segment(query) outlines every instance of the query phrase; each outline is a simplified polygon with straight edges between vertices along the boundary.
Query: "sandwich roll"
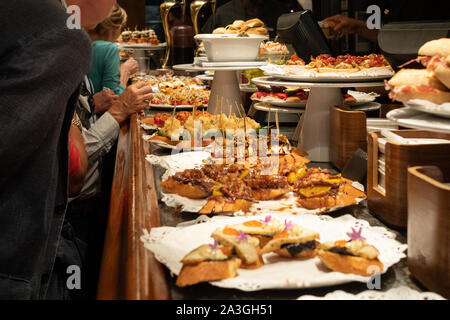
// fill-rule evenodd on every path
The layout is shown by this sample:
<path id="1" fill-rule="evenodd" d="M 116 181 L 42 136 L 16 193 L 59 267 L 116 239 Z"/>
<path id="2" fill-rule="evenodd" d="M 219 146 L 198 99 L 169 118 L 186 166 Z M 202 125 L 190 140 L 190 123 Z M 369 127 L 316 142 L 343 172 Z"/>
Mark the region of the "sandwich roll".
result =
<path id="1" fill-rule="evenodd" d="M 396 101 L 405 102 L 412 99 L 423 99 L 437 104 L 441 104 L 450 101 L 450 93 L 445 85 L 440 82 L 434 75 L 432 71 L 424 69 L 402 69 L 389 80 L 386 87 L 390 92 L 389 97 Z"/>
<path id="2" fill-rule="evenodd" d="M 421 56 L 431 56 L 446 57 L 450 55 L 450 38 L 440 38 L 442 39 L 438 39 L 427 42 L 419 48 L 418 54 Z"/>
<path id="3" fill-rule="evenodd" d="M 433 71 L 436 78 L 440 80 L 445 85 L 447 89 L 450 89 L 450 38 L 442 38 L 427 42 L 419 49 L 418 53 L 420 57 L 417 59 L 429 70 Z"/>
<path id="4" fill-rule="evenodd" d="M 434 75 L 448 88 L 446 89 L 450 89 L 450 55 L 444 60 L 443 58 L 441 62 L 435 64 L 434 67 L 433 72 L 434 70 Z"/>
<path id="5" fill-rule="evenodd" d="M 249 20 L 244 23 L 241 27 L 241 31 L 246 31 L 247 29 L 259 27 L 263 27 L 265 26 L 263 22 L 259 19 L 258 18 L 254 18 L 254 19 Z"/>

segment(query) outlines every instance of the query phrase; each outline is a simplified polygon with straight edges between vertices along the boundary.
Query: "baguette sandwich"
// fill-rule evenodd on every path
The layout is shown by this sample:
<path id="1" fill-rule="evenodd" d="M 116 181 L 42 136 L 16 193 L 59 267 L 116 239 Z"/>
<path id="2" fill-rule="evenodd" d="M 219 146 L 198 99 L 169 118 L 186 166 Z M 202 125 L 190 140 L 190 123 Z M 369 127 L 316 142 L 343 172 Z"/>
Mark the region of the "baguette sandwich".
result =
<path id="1" fill-rule="evenodd" d="M 405 102 L 412 99 L 420 99 L 427 100 L 434 103 L 439 104 L 450 101 L 450 93 L 445 85 L 442 84 L 435 76 L 433 72 L 427 69 L 403 69 L 398 72 L 387 82 L 386 89 L 390 90 L 389 97 L 397 101 Z"/>
<path id="2" fill-rule="evenodd" d="M 450 89 L 450 38 L 442 38 L 440 39 L 433 40 L 426 43 L 420 47 L 418 52 L 419 56 L 418 60 L 431 71 L 434 72 L 435 77 L 441 81 L 445 85 L 447 89 Z"/>

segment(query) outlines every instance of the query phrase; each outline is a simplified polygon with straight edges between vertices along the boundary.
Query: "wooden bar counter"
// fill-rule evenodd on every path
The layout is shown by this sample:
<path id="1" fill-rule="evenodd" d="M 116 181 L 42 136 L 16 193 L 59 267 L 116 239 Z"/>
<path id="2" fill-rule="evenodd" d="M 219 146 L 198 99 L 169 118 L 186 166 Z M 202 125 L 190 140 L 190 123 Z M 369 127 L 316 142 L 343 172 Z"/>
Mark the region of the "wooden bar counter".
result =
<path id="1" fill-rule="evenodd" d="M 161 176 L 165 172 L 162 168 L 150 165 L 145 159 L 146 154 L 169 154 L 167 150 L 158 149 L 150 150 L 150 146 L 141 138 L 145 131 L 138 126 L 137 117 L 133 116 L 128 124 L 122 127 L 119 137 L 110 207 L 103 253 L 101 271 L 98 287 L 98 299 L 129 299 L 133 300 L 152 299 L 178 299 L 182 300 L 221 299 L 294 299 L 303 295 L 323 296 L 336 290 L 341 290 L 354 294 L 369 290 L 366 283 L 353 282 L 341 285 L 317 288 L 282 290 L 265 290 L 253 292 L 246 292 L 235 289 L 216 288 L 208 283 L 202 283 L 191 287 L 179 288 L 175 286 L 175 277 L 171 277 L 167 268 L 159 263 L 140 241 L 144 229 L 149 230 L 160 225 L 175 226 L 180 222 L 195 219 L 198 215 L 190 213 L 181 213 L 159 201 Z M 381 276 L 381 291 L 404 286 L 420 291 L 428 291 L 409 277 L 406 257 Z M 367 220 L 372 226 L 382 226 L 395 234 L 398 241 L 406 244 L 406 232 L 391 230 L 370 213 L 365 200 L 360 205 L 348 207 L 332 213 L 334 217 L 351 213 L 355 218 Z M 280 127 L 281 133 L 291 138 L 295 127 Z M 312 163 L 311 166 L 333 169 L 332 165 L 325 163 Z"/>
<path id="2" fill-rule="evenodd" d="M 121 128 L 118 142 L 114 176 L 111 194 L 111 201 L 104 246 L 98 290 L 98 299 L 129 299 L 133 300 L 148 299 L 169 299 L 170 295 L 163 268 L 156 260 L 151 252 L 145 249 L 141 244 L 140 237 L 144 228 L 149 230 L 153 227 L 160 226 L 160 219 L 152 167 L 145 160 L 145 154 L 149 152 L 149 146 L 143 141 L 141 131 L 137 126 L 136 114 L 130 118 L 130 123 Z"/>

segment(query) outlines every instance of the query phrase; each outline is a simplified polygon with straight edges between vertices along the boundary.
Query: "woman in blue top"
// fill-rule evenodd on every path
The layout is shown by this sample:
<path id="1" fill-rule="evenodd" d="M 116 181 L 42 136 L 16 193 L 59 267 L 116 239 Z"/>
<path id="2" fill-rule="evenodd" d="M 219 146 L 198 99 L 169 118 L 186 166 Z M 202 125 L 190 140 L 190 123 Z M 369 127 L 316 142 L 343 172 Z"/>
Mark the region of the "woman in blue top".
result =
<path id="1" fill-rule="evenodd" d="M 93 85 L 94 93 L 98 93 L 105 88 L 112 90 L 116 95 L 120 95 L 125 89 L 128 78 L 139 70 L 138 64 L 136 60 L 131 58 L 121 65 L 120 62 L 119 49 L 117 45 L 113 43 L 120 35 L 122 27 L 126 25 L 127 15 L 125 10 L 118 5 L 114 5 L 110 15 L 93 30 L 88 32 L 92 40 L 93 53 L 90 70 L 88 76 Z"/>

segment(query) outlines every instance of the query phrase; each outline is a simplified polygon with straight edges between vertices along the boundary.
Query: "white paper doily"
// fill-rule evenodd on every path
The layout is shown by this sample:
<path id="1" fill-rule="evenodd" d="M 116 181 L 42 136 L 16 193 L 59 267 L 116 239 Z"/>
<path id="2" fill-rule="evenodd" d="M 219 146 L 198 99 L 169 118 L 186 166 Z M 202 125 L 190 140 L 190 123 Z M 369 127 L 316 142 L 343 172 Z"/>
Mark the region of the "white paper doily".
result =
<path id="1" fill-rule="evenodd" d="M 267 214 L 275 214 L 279 215 L 294 214 L 318 214 L 335 211 L 344 207 L 338 206 L 326 209 L 318 209 L 310 210 L 297 206 L 297 198 L 293 192 L 289 192 L 280 199 L 268 201 L 260 201 L 251 206 L 248 213 L 244 213 L 241 211 L 235 213 L 235 215 L 258 215 L 262 213 Z M 162 177 L 162 182 L 177 172 L 187 169 L 199 168 L 211 155 L 206 151 L 195 151 L 187 153 L 181 153 L 174 155 L 163 156 L 147 155 L 146 160 L 153 165 L 159 165 L 167 170 Z M 192 199 L 174 194 L 161 192 L 162 197 L 161 200 L 169 207 L 180 207 L 183 212 L 198 212 L 207 204 L 207 199 Z M 357 182 L 353 182 L 352 186 L 364 192 L 364 187 Z M 366 198 L 356 198 L 356 204 L 358 204 Z"/>
<path id="2" fill-rule="evenodd" d="M 331 271 L 325 268 L 318 257 L 306 260 L 300 260 L 283 258 L 273 253 L 263 255 L 265 265 L 258 269 L 252 270 L 239 269 L 237 277 L 209 283 L 218 287 L 239 289 L 245 291 L 253 291 L 269 289 L 311 288 L 335 285 L 354 281 L 367 282 L 370 278 L 352 274 L 345 274 Z M 190 251 L 203 244 L 212 243 L 211 233 L 217 228 L 230 224 L 239 223 L 256 218 L 248 217 L 228 217 L 218 216 L 211 218 L 202 216 L 197 219 L 176 227 L 165 227 L 153 228 L 149 234 L 145 229 L 144 234 L 141 238 L 145 247 L 153 252 L 157 260 L 168 267 L 173 274 L 179 274 L 182 266 L 180 260 Z M 302 215 L 300 216 L 289 216 L 287 219 L 306 228 L 320 233 L 320 242 L 333 241 L 343 239 L 348 239 L 347 233 L 353 228 L 359 230 L 362 226 L 362 234 L 370 244 L 374 245 L 380 252 L 379 258 L 384 266 L 382 273 L 406 256 L 404 252 L 408 246 L 395 240 L 395 235 L 382 227 L 371 227 L 366 220 L 358 220 L 348 214 L 337 218 L 332 218 L 328 216 Z M 264 215 L 258 218 L 264 219 Z"/>
<path id="3" fill-rule="evenodd" d="M 445 298 L 435 293 L 431 292 L 420 292 L 404 286 L 400 286 L 402 287 L 393 288 L 386 291 L 368 290 L 355 295 L 355 294 L 348 293 L 341 290 L 334 291 L 322 297 L 315 296 L 309 295 L 300 296 L 297 300 L 446 300 Z"/>

